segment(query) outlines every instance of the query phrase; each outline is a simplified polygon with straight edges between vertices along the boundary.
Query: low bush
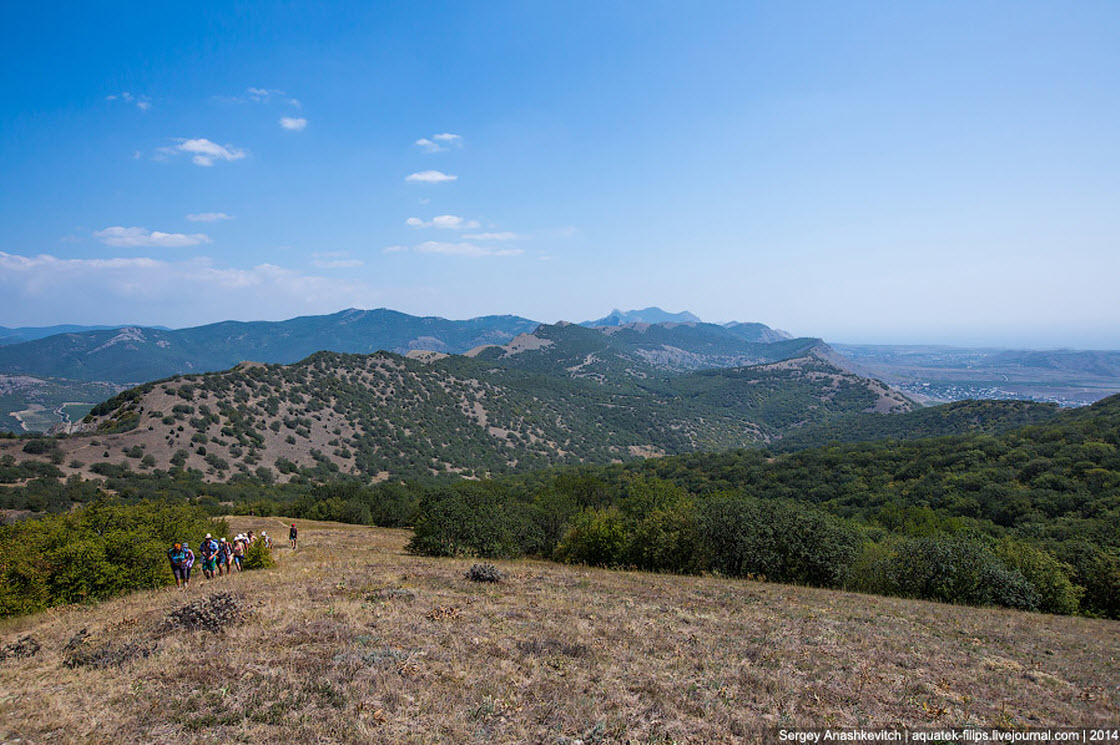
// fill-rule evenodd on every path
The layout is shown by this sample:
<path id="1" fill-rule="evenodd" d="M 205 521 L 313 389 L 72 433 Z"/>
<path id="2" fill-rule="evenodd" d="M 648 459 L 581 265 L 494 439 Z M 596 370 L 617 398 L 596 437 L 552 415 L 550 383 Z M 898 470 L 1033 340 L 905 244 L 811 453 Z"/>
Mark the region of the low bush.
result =
<path id="1" fill-rule="evenodd" d="M 263 540 L 256 540 L 247 547 L 242 563 L 242 568 L 246 570 L 254 570 L 275 567 L 276 563 L 271 550 Z"/>

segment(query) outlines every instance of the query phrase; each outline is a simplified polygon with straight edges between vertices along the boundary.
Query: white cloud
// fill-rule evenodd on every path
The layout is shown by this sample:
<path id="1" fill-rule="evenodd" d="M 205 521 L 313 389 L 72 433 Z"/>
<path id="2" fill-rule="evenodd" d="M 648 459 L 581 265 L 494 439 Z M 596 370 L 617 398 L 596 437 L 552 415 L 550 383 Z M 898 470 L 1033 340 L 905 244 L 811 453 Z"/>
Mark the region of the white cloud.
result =
<path id="1" fill-rule="evenodd" d="M 451 215 L 441 215 L 435 217 L 429 221 L 424 221 L 416 217 L 411 217 L 406 220 L 406 225 L 416 228 L 432 228 L 456 230 L 467 230 L 479 228 L 479 222 L 472 220 L 467 220 L 459 216 Z"/>
<path id="2" fill-rule="evenodd" d="M 337 269 L 358 267 L 364 265 L 365 261 L 357 259 L 338 259 L 328 260 L 316 259 L 311 262 L 314 267 L 326 269 Z"/>
<path id="3" fill-rule="evenodd" d="M 411 250 L 417 253 L 475 258 L 486 257 L 517 256 L 524 252 L 520 249 L 499 249 L 487 246 L 481 246 L 467 242 L 449 242 L 427 241 L 414 246 Z"/>
<path id="4" fill-rule="evenodd" d="M 215 160 L 233 161 L 243 159 L 246 155 L 245 151 L 228 144 L 223 146 L 204 138 L 180 139 L 178 144 L 170 148 L 163 148 L 162 152 L 172 154 L 178 152 L 191 154 L 193 163 L 199 166 L 207 167 L 212 166 Z"/>
<path id="5" fill-rule="evenodd" d="M 216 222 L 234 219 L 231 216 L 223 212 L 204 212 L 202 213 L 194 213 L 186 215 L 186 220 L 193 222 Z"/>
<path id="6" fill-rule="evenodd" d="M 318 268 L 331 269 L 352 268 L 362 266 L 365 262 L 359 259 L 349 258 L 349 251 L 326 251 L 312 253 L 313 260 L 312 265 Z"/>
<path id="7" fill-rule="evenodd" d="M 285 92 L 281 90 L 256 87 L 250 87 L 245 90 L 249 100 L 255 102 L 267 102 L 273 95 L 280 96 L 286 96 Z"/>
<path id="8" fill-rule="evenodd" d="M 401 245 L 392 245 L 386 247 L 382 249 L 383 253 L 390 253 L 405 252 L 409 250 L 407 246 Z"/>
<path id="9" fill-rule="evenodd" d="M 503 232 L 487 232 L 471 234 L 465 234 L 461 237 L 468 240 L 491 241 L 505 241 L 521 239 L 523 236 L 513 232 L 505 231 Z"/>
<path id="10" fill-rule="evenodd" d="M 433 135 L 429 138 L 426 137 L 418 139 L 415 144 L 428 153 L 444 152 L 452 148 L 461 148 L 463 139 L 461 135 L 449 133 L 442 133 Z"/>
<path id="11" fill-rule="evenodd" d="M 446 174 L 440 171 L 434 170 L 427 170 L 414 173 L 406 177 L 406 182 L 433 183 L 438 183 L 457 180 L 458 176 Z"/>
<path id="12" fill-rule="evenodd" d="M 140 247 L 181 248 L 210 242 L 210 238 L 204 234 L 194 234 L 166 233 L 158 231 L 150 231 L 146 228 L 140 227 L 131 227 L 113 226 L 94 232 L 94 236 L 106 245 L 131 248 Z"/>
<path id="13" fill-rule="evenodd" d="M 0 294 L 20 308 L 35 309 L 48 304 L 57 310 L 61 318 L 88 318 L 91 322 L 116 323 L 123 317 L 170 323 L 202 323 L 234 318 L 289 318 L 294 315 L 334 312 L 340 307 L 376 307 L 380 296 L 359 280 L 309 275 L 267 263 L 245 268 L 217 267 L 209 257 L 174 262 L 148 258 L 64 259 L 49 255 L 23 256 L 0 252 Z M 36 316 L 28 315 L 26 320 L 33 321 Z"/>
<path id="14" fill-rule="evenodd" d="M 298 117 L 292 117 L 284 116 L 279 119 L 279 123 L 282 128 L 295 131 L 301 131 L 306 128 L 308 122 L 306 118 Z"/>
<path id="15" fill-rule="evenodd" d="M 134 103 L 136 107 L 142 111 L 148 111 L 151 107 L 150 97 L 144 96 L 136 96 L 126 91 L 119 94 L 110 95 L 105 97 L 105 101 L 114 101 L 119 100 L 126 103 Z"/>

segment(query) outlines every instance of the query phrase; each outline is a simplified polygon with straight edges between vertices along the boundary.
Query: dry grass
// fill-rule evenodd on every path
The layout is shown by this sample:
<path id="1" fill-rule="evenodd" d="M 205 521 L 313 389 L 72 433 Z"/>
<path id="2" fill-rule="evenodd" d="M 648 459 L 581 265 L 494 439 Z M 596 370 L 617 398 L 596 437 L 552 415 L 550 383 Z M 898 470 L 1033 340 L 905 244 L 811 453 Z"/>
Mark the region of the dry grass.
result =
<path id="1" fill-rule="evenodd" d="M 1120 710 L 1120 623 L 951 606 L 740 581 L 600 571 L 527 561 L 498 563 L 506 578 L 498 584 L 470 582 L 463 576 L 471 562 L 405 556 L 406 532 L 307 522 L 301 524 L 300 552 L 278 551 L 278 569 L 199 581 L 189 590 L 142 593 L 92 607 L 73 607 L 0 624 L 0 647 L 31 634 L 43 647 L 34 657 L 12 657 L 0 662 L 0 742 L 178 743 L 182 742 L 415 743 L 438 742 L 727 742 L 772 725 L 882 726 L 1115 724 Z M 234 594 L 245 617 L 218 634 L 172 628 L 165 620 L 170 612 L 219 590 Z M 116 666 L 64 665 L 66 644 L 84 629 L 96 649 L 146 649 Z M 234 518 L 232 527 L 285 534 L 280 519 Z"/>

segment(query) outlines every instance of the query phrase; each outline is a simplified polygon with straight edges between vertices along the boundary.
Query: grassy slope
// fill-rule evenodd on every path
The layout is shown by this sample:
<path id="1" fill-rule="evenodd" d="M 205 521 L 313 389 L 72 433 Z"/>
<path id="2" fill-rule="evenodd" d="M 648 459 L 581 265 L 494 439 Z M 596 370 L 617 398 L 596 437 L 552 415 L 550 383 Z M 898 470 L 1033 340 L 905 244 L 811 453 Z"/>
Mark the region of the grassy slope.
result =
<path id="1" fill-rule="evenodd" d="M 614 572 L 528 561 L 499 564 L 511 577 L 501 585 L 479 585 L 462 579 L 470 561 L 411 557 L 403 553 L 406 532 L 302 522 L 300 552 L 279 551 L 280 568 L 197 584 L 184 594 L 173 589 L 135 595 L 93 607 L 74 607 L 0 624 L 0 644 L 32 633 L 44 646 L 35 658 L 0 661 L 0 741 L 167 742 L 555 742 L 562 736 L 605 740 L 724 742 L 764 725 L 1089 725 L 1115 723 L 1120 702 L 1116 681 L 1120 623 L 969 608 L 744 581 Z M 168 610 L 217 590 L 235 591 L 252 612 L 246 622 L 219 635 L 187 631 L 157 640 L 158 627 Z M 83 627 L 96 638 L 158 644 L 153 655 L 110 670 L 62 667 L 62 646 Z M 233 518 L 234 531 L 253 527 L 286 536 L 281 519 Z M 402 587 L 410 598 L 377 591 Z"/>

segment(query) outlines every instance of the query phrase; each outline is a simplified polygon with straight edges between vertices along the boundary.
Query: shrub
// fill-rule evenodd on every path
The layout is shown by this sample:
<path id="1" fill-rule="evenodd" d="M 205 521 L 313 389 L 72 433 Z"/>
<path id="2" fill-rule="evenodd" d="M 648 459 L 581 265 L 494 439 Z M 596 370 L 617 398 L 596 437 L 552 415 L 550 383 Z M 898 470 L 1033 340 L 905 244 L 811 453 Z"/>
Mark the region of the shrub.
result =
<path id="1" fill-rule="evenodd" d="M 57 443 L 46 438 L 36 437 L 27 441 L 22 448 L 22 452 L 29 454 L 45 454 L 58 447 Z"/>
<path id="2" fill-rule="evenodd" d="M 998 558 L 978 544 L 959 539 L 935 538 L 922 538 L 903 542 L 891 564 L 891 581 L 893 593 L 907 597 L 970 605 L 997 605 L 1028 610 L 1037 610 L 1039 606 L 1039 594 L 1020 572 L 1005 566 Z"/>
<path id="3" fill-rule="evenodd" d="M 494 490 L 493 484 L 463 483 L 452 486 L 437 487 L 424 496 L 412 539 L 408 545 L 408 550 L 414 553 L 442 556 L 473 555 L 484 557 L 510 557 L 518 553 L 517 525 L 503 506 L 503 495 Z"/>
<path id="4" fill-rule="evenodd" d="M 1075 587 L 1070 578 L 1074 571 L 1072 567 L 1059 561 L 1046 551 L 1025 543 L 1006 539 L 997 546 L 996 553 L 1008 568 L 1018 571 L 1035 588 L 1039 598 L 1038 609 L 1044 612 L 1062 614 L 1072 614 L 1077 612 L 1084 588 Z"/>
<path id="5" fill-rule="evenodd" d="M 100 498 L 88 506 L 66 513 L 0 527 L 0 616 L 27 613 L 66 603 L 100 600 L 132 590 L 159 587 L 173 582 L 165 551 L 171 543 L 208 532 L 220 535 L 227 533 L 225 523 L 211 520 L 199 507 L 146 502 L 132 505 Z"/>
<path id="6" fill-rule="evenodd" d="M 775 500 L 763 501 L 735 495 L 715 495 L 703 505 L 700 524 L 712 568 L 731 576 L 755 576 L 774 581 L 832 587 L 841 586 L 850 573 L 850 568 L 862 542 L 860 532 L 854 524 L 807 506 Z"/>
<path id="7" fill-rule="evenodd" d="M 269 568 L 276 566 L 275 560 L 270 549 L 263 540 L 256 540 L 247 547 L 242 563 L 243 569 L 250 570 Z"/>
<path id="8" fill-rule="evenodd" d="M 494 566 L 490 564 L 474 564 L 465 574 L 466 579 L 476 582 L 484 582 L 495 583 L 500 582 L 503 577 L 503 573 Z"/>
<path id="9" fill-rule="evenodd" d="M 573 518 L 568 529 L 555 552 L 557 559 L 570 563 L 580 563 L 598 566 L 618 566 L 624 561 L 627 544 L 627 536 L 621 512 L 614 506 L 603 509 L 589 508 L 582 511 Z"/>

